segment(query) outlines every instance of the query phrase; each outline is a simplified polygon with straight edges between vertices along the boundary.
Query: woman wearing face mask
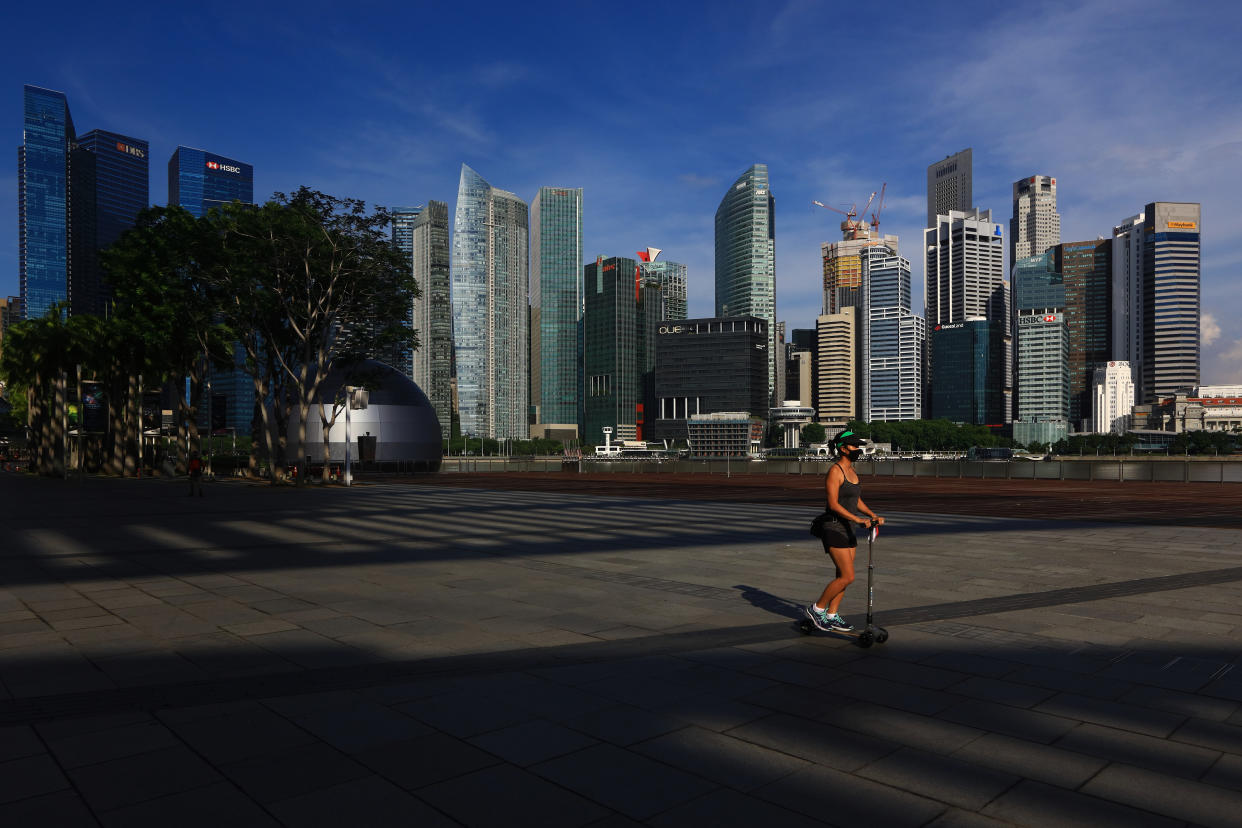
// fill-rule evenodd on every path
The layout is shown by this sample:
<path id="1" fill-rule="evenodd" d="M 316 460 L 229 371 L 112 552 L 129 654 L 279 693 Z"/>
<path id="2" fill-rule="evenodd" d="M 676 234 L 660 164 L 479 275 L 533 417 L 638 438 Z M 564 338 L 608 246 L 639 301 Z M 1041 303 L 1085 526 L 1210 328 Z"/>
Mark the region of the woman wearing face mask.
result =
<path id="1" fill-rule="evenodd" d="M 868 526 L 872 520 L 881 526 L 885 521 L 868 508 L 861 499 L 861 485 L 852 464 L 862 456 L 862 446 L 866 441 L 853 432 L 845 429 L 832 440 L 837 457 L 826 478 L 827 510 L 829 517 L 824 524 L 823 547 L 836 566 L 836 576 L 825 588 L 817 603 L 806 608 L 805 612 L 815 626 L 826 631 L 853 631 L 852 627 L 838 613 L 844 590 L 855 580 L 854 564 L 857 542 L 854 531 L 854 525 Z M 857 513 L 865 514 L 870 519 L 862 517 Z"/>

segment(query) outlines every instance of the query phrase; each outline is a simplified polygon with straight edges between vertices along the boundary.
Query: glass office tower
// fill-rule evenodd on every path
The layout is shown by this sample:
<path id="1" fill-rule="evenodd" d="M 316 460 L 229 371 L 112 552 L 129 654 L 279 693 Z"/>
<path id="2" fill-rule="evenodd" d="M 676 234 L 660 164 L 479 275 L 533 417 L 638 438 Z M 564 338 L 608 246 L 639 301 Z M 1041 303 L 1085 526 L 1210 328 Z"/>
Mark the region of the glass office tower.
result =
<path id="1" fill-rule="evenodd" d="M 168 204 L 181 206 L 197 217 L 204 217 L 210 208 L 236 201 L 246 204 L 253 204 L 253 169 L 252 165 L 201 150 L 178 146 L 168 164 Z"/>
<path id="2" fill-rule="evenodd" d="M 1054 249 L 1042 254 L 1017 260 L 1013 267 L 1013 291 L 1016 316 L 1017 386 L 1017 415 L 1013 425 L 1015 441 L 1023 445 L 1038 443 L 1054 443 L 1068 435 L 1070 406 L 1070 332 L 1066 322 L 1067 291 L 1065 281 L 1056 267 Z"/>
<path id="3" fill-rule="evenodd" d="M 149 150 L 147 141 L 104 130 L 92 130 L 79 137 L 79 146 L 92 154 L 94 161 L 94 248 L 101 251 L 111 245 L 127 230 L 135 225 L 138 213 L 149 206 Z M 103 313 L 111 295 L 100 267 L 97 255 L 90 255 L 86 266 L 94 272 L 91 279 L 94 295 L 90 301 L 98 313 Z"/>
<path id="4" fill-rule="evenodd" d="M 661 291 L 661 301 L 660 318 L 664 320 L 681 320 L 687 318 L 688 309 L 687 288 L 687 265 L 672 261 L 657 261 L 653 262 L 639 262 L 638 266 L 644 280 L 651 280 L 659 284 Z"/>
<path id="5" fill-rule="evenodd" d="M 755 164 L 736 180 L 720 203 L 715 218 L 715 311 L 717 317 L 754 316 L 765 321 L 769 339 L 766 348 L 768 360 L 768 394 L 771 403 L 775 390 L 775 282 L 774 199 L 770 191 L 768 169 L 765 164 Z"/>
<path id="6" fill-rule="evenodd" d="M 27 85 L 24 89 L 23 145 L 18 148 L 19 273 L 21 302 L 26 319 L 42 318 L 53 304 L 67 300 L 71 273 L 70 250 L 70 154 L 76 138 L 67 100 L 63 93 Z"/>
<path id="7" fill-rule="evenodd" d="M 1156 401 L 1173 395 L 1180 390 L 1198 386 L 1200 381 L 1200 253 L 1201 207 L 1199 203 L 1152 202 L 1146 205 L 1142 232 L 1141 283 L 1143 330 L 1140 381 L 1142 402 Z"/>
<path id="8" fill-rule="evenodd" d="M 432 200 L 412 222 L 409 239 L 414 277 L 420 292 L 413 302 L 413 324 L 419 339 L 419 348 L 413 352 L 413 379 L 429 398 L 440 422 L 442 440 L 451 437 L 452 397 L 452 315 L 450 285 L 450 262 L 448 208 L 446 203 Z"/>
<path id="9" fill-rule="evenodd" d="M 461 432 L 476 437 L 529 439 L 528 331 L 529 315 L 528 270 L 528 205 L 512 193 L 496 189 L 463 163 L 455 212 L 450 269 L 454 336 Z"/>
<path id="10" fill-rule="evenodd" d="M 869 422 L 919 419 L 922 415 L 923 399 L 923 358 L 926 334 L 925 320 L 911 312 L 911 264 L 886 245 L 874 245 L 861 250 L 863 308 L 862 350 L 864 419 Z"/>
<path id="11" fill-rule="evenodd" d="M 583 190 L 578 188 L 541 187 L 531 205 L 530 340 L 531 402 L 539 408 L 537 419 L 539 423 L 577 426 L 581 421 L 582 353 L 581 337 L 583 260 L 582 223 Z"/>

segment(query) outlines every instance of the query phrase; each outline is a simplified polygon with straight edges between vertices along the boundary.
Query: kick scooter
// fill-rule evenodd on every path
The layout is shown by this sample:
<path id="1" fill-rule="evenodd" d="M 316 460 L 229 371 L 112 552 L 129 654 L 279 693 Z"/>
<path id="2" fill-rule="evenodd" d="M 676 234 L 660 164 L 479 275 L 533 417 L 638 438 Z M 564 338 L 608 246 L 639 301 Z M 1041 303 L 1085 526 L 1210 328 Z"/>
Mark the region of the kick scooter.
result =
<path id="1" fill-rule="evenodd" d="M 868 527 L 867 602 L 866 625 L 860 630 L 848 631 L 842 630 L 820 631 L 838 635 L 855 638 L 859 647 L 868 648 L 875 643 L 883 644 L 889 639 L 888 631 L 874 623 L 873 612 L 873 543 L 878 534 L 878 523 L 873 521 Z M 799 624 L 799 630 L 804 634 L 809 634 L 818 629 L 809 619 L 803 618 Z"/>

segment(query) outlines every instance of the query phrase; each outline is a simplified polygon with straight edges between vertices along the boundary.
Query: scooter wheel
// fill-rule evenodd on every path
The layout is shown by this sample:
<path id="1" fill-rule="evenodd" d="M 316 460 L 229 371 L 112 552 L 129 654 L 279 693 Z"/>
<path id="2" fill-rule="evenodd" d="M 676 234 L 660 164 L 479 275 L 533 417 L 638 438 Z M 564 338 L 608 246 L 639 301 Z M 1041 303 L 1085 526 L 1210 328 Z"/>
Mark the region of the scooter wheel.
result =
<path id="1" fill-rule="evenodd" d="M 883 628 L 879 628 L 876 633 L 875 639 L 877 643 L 883 644 L 888 640 L 889 636 L 887 630 Z"/>
<path id="2" fill-rule="evenodd" d="M 871 647 L 875 640 L 874 634 L 870 631 L 865 631 L 860 633 L 857 640 L 858 646 L 865 648 Z"/>
<path id="3" fill-rule="evenodd" d="M 812 623 L 808 620 L 804 620 L 799 623 L 798 628 L 802 634 L 809 635 L 812 631 Z"/>

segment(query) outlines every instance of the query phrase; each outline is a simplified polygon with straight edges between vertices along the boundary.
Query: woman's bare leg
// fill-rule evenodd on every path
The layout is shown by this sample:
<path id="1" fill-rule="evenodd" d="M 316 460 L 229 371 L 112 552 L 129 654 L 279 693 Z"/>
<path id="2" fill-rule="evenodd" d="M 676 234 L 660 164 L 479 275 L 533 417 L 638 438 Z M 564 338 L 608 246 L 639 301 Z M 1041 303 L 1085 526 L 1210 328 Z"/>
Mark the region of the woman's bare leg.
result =
<path id="1" fill-rule="evenodd" d="M 855 580 L 854 563 L 856 547 L 848 548 L 841 548 L 831 547 L 828 552 L 837 569 L 836 578 L 826 586 L 816 606 L 826 608 L 829 614 L 835 614 L 840 604 L 844 590 Z"/>

